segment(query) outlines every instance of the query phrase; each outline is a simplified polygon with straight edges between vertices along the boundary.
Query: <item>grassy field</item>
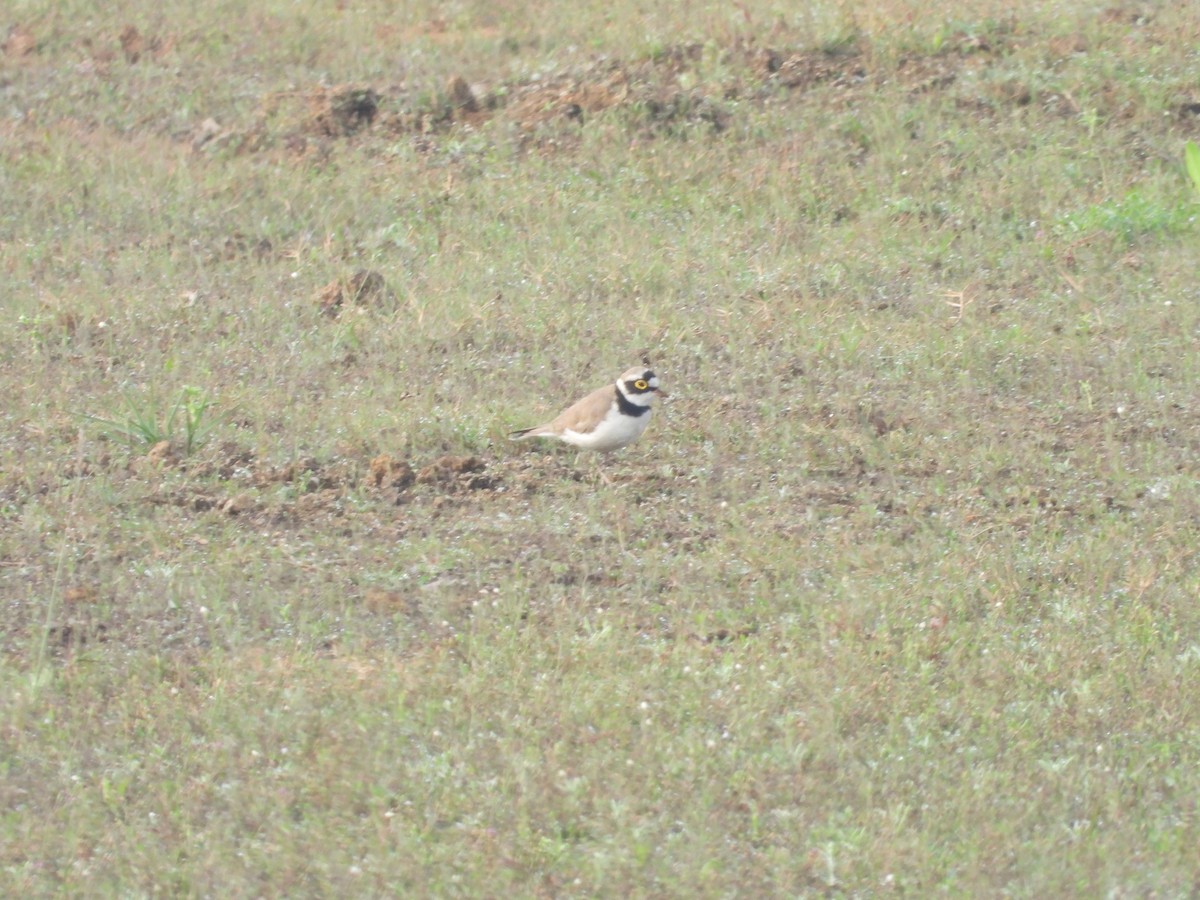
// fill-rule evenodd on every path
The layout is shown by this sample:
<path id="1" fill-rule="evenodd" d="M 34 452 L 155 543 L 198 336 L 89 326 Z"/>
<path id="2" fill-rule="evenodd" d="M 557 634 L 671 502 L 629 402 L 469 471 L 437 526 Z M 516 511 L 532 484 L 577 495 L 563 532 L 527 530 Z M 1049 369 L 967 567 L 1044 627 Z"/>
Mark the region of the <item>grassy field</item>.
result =
<path id="1" fill-rule="evenodd" d="M 1200 190 L 1184 166 L 1186 141 L 1200 139 L 1200 11 L 1189 4 L 1102 2 L 745 3 L 230 2 L 12 0 L 0 14 L 0 886 L 3 896 L 186 896 L 691 897 L 927 895 L 1173 897 L 1200 892 L 1200 564 L 1197 464 L 1200 447 Z M 670 393 L 642 441 L 603 461 L 505 438 L 647 358 Z"/>

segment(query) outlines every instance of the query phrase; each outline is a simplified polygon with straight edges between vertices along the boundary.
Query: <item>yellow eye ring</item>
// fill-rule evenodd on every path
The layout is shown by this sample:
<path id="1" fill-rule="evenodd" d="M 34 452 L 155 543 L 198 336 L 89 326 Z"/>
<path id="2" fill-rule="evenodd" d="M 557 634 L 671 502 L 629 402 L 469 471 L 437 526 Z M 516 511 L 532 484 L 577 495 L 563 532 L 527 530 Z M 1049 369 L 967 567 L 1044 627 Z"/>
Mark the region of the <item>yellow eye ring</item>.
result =
<path id="1" fill-rule="evenodd" d="M 644 380 L 640 379 L 634 382 L 635 389 L 639 391 L 646 391 L 649 387 L 648 382 Z"/>

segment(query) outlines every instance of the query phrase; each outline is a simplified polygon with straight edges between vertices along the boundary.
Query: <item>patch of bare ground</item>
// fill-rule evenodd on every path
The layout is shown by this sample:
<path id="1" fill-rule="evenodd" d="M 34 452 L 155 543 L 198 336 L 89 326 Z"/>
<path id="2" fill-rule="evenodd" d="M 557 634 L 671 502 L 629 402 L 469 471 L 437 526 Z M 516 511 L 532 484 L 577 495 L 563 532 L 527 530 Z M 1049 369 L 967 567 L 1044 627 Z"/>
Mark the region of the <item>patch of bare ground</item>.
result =
<path id="1" fill-rule="evenodd" d="M 396 502 L 409 502 L 414 496 L 434 499 L 466 492 L 489 493 L 503 489 L 502 479 L 482 457 L 446 455 L 421 463 L 380 454 L 371 459 L 359 456 L 320 461 L 309 456 L 282 465 L 257 461 L 253 453 L 229 442 L 216 451 L 182 459 L 177 448 L 165 440 L 129 463 L 129 469 L 148 490 L 143 500 L 148 504 L 174 506 L 195 513 L 215 513 L 247 521 L 252 526 L 279 526 L 302 527 L 346 515 L 344 504 L 348 494 L 361 490 L 390 493 Z M 162 476 L 170 468 L 180 469 L 186 477 L 183 483 Z M 272 489 L 283 486 L 291 489 L 281 492 Z"/>
<path id="2" fill-rule="evenodd" d="M 259 460 L 254 452 L 230 440 L 186 455 L 178 442 L 162 440 L 140 451 L 100 444 L 101 450 L 47 462 L 42 467 L 12 468 L 0 482 L 0 497 L 16 516 L 27 503 L 60 489 L 74 480 L 103 474 L 115 490 L 129 490 L 144 504 L 177 508 L 191 514 L 219 514 L 257 525 L 290 524 L 300 526 L 331 516 L 344 516 L 343 502 L 350 493 L 364 491 L 406 502 L 415 498 L 431 499 L 467 493 L 487 495 L 503 490 L 512 466 L 479 456 L 445 455 L 419 460 L 364 453 L 323 460 L 306 456 L 281 464 Z"/>
<path id="3" fill-rule="evenodd" d="M 80 48 L 86 57 L 77 67 L 80 74 L 106 76 L 112 72 L 114 65 L 124 64 L 132 66 L 142 63 L 161 63 L 173 53 L 177 44 L 175 35 L 161 35 L 144 33 L 130 22 L 114 32 L 100 31 L 86 37 L 80 42 Z"/>
<path id="4" fill-rule="evenodd" d="M 698 44 L 676 44 L 640 61 L 602 58 L 585 65 L 520 80 L 468 80 L 462 73 L 451 76 L 438 90 L 407 85 L 347 84 L 274 92 L 265 96 L 252 123 L 220 123 L 209 117 L 183 136 L 196 150 L 253 153 L 280 147 L 297 158 L 324 161 L 337 142 L 412 136 L 422 148 L 431 137 L 461 128 L 478 128 L 493 120 L 513 126 L 522 146 L 550 152 L 568 150 L 578 142 L 578 129 L 611 109 L 628 110 L 636 137 L 669 134 L 684 126 L 706 126 L 716 133 L 728 128 L 732 102 L 766 103 L 780 97 L 807 95 L 821 89 L 821 103 L 851 109 L 864 96 L 892 83 L 915 94 L 948 93 L 959 107 L 987 119 L 1001 109 L 1025 106 L 1035 101 L 1066 116 L 1079 112 L 1071 96 L 1035 87 L 1017 75 L 996 79 L 977 77 L 1021 48 L 1023 40 L 1017 22 L 1004 22 L 983 33 L 949 32 L 928 52 L 907 51 L 894 58 L 881 58 L 866 40 L 852 40 L 827 49 L 789 48 L 741 38 L 718 50 Z M 135 30 L 121 39 L 127 54 L 139 55 L 163 44 L 138 35 Z M 1088 51 L 1087 38 L 1068 34 L 1051 42 L 1062 55 Z M 714 54 L 727 71 L 718 79 L 702 77 Z M 1115 84 L 1110 96 L 1114 115 L 1128 105 L 1128 99 Z M 1177 104 L 1182 116 L 1199 107 L 1194 97 L 1182 97 Z M 10 38 L 16 54 L 29 42 L 18 35 Z M 1109 14 L 1123 20 L 1127 14 L 1117 8 Z"/>
<path id="5" fill-rule="evenodd" d="M 231 147 L 244 153 L 264 149 L 278 140 L 290 151 L 301 156 L 325 153 L 328 141 L 357 138 L 372 134 L 387 136 L 439 134 L 457 127 L 477 127 L 496 118 L 511 124 L 527 137 L 554 123 L 586 124 L 592 117 L 617 107 L 636 110 L 648 136 L 686 124 L 703 124 L 718 132 L 728 126 L 727 99 L 754 95 L 773 84 L 794 92 L 829 83 L 848 89 L 866 87 L 870 81 L 862 53 L 853 48 L 835 54 L 794 52 L 739 46 L 724 53 L 746 74 L 740 82 L 682 87 L 679 75 L 701 64 L 705 48 L 696 43 L 668 48 L 648 60 L 626 61 L 603 58 L 585 66 L 520 81 L 471 83 L 460 74 L 450 77 L 440 91 L 416 94 L 407 88 L 353 84 L 274 93 L 264 98 L 258 121 L 243 129 L 227 128 L 210 119 L 202 123 L 188 137 L 195 147 Z M 277 136 L 267 124 L 279 118 Z"/>
<path id="6" fill-rule="evenodd" d="M 119 32 L 118 41 L 123 55 L 126 61 L 131 64 L 138 63 L 145 56 L 161 57 L 174 49 L 175 41 L 173 37 L 164 37 L 143 34 L 135 25 L 128 24 Z"/>
<path id="7" fill-rule="evenodd" d="M 4 56 L 10 60 L 16 61 L 31 56 L 36 52 L 38 44 L 36 37 L 30 29 L 18 23 L 10 27 L 0 48 Z"/>
<path id="8" fill-rule="evenodd" d="M 317 301 L 322 314 L 331 317 L 337 317 L 345 305 L 368 308 L 377 308 L 394 304 L 396 297 L 381 274 L 375 271 L 363 269 L 357 271 L 347 279 L 335 279 L 321 289 Z"/>

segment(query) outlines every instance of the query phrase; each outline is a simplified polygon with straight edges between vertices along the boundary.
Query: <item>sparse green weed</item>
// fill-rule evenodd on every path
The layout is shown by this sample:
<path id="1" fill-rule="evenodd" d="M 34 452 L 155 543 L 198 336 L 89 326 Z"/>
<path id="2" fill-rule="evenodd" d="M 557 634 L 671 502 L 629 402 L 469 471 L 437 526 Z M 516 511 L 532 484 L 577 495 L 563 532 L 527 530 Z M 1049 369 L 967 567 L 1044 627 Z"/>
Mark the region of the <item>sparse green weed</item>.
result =
<path id="1" fill-rule="evenodd" d="M 122 395 L 123 411 L 117 418 L 107 418 L 87 414 L 83 418 L 101 427 L 104 434 L 129 444 L 153 446 L 162 442 L 177 442 L 184 454 L 190 456 L 206 438 L 214 424 L 211 414 L 212 398 L 208 392 L 197 387 L 185 386 L 180 391 L 170 408 L 165 410 L 149 396 L 127 391 Z"/>
<path id="2" fill-rule="evenodd" d="M 1191 204 L 1153 199 L 1135 189 L 1119 199 L 1106 201 L 1065 217 L 1061 222 L 1066 234 L 1085 234 L 1099 230 L 1114 234 L 1126 243 L 1148 236 L 1160 235 L 1173 236 L 1192 230 L 1196 223 L 1196 212 Z"/>

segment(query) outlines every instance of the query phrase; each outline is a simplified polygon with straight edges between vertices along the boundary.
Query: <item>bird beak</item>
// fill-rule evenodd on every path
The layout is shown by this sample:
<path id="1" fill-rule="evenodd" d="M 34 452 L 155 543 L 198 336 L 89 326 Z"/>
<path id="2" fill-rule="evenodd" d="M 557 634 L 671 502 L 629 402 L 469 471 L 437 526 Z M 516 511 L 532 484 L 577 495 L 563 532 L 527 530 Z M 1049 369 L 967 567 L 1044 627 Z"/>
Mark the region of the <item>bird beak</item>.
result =
<path id="1" fill-rule="evenodd" d="M 666 398 L 670 396 L 670 394 L 664 390 L 660 387 L 661 388 L 655 388 L 655 391 L 663 397 Z"/>

